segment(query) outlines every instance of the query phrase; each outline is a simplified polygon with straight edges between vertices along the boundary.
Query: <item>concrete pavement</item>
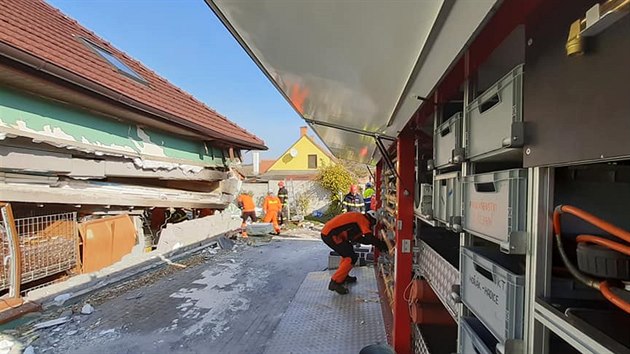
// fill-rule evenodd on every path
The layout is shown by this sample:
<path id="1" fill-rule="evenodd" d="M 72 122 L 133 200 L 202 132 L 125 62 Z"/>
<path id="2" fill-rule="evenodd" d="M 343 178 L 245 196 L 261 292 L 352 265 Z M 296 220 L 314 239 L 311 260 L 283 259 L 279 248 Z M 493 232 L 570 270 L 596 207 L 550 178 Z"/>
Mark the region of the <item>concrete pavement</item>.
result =
<path id="1" fill-rule="evenodd" d="M 328 249 L 314 235 L 312 240 L 275 240 L 268 243 L 258 243 L 254 246 L 239 245 L 236 251 L 219 251 L 215 254 L 205 253 L 201 255 L 203 259 L 185 268 L 149 281 L 143 286 L 133 286 L 133 282 L 142 282 L 142 278 L 132 281 L 128 289 L 101 298 L 95 306 L 95 312 L 89 315 L 71 314 L 71 321 L 56 327 L 37 331 L 38 337 L 32 344 L 37 353 L 262 353 L 273 332 L 307 273 L 326 269 Z M 86 299 L 74 305 L 75 311 L 83 305 Z M 148 273 L 145 277 L 160 277 Z"/>

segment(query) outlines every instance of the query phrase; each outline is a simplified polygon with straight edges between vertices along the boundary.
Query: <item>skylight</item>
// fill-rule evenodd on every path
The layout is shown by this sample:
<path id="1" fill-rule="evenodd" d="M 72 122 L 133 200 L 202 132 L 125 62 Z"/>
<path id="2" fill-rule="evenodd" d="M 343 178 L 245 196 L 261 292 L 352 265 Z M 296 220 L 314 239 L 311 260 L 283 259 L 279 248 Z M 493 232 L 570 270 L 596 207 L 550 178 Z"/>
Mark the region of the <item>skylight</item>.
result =
<path id="1" fill-rule="evenodd" d="M 91 49 L 113 66 L 121 73 L 141 83 L 146 84 L 147 82 L 142 76 L 130 68 L 110 52 L 87 39 L 81 38 L 82 41 Z"/>

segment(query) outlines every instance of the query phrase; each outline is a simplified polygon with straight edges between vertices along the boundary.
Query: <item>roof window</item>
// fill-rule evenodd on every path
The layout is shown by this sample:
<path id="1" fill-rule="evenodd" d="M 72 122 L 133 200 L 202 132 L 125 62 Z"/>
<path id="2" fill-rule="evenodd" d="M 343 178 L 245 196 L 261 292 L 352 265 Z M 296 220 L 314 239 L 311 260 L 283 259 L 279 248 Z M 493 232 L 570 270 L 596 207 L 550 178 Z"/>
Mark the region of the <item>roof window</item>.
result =
<path id="1" fill-rule="evenodd" d="M 147 84 L 147 81 L 139 74 L 130 68 L 115 56 L 109 51 L 94 43 L 86 38 L 80 37 L 81 40 L 93 51 L 104 59 L 110 64 L 117 69 L 117 71 L 128 77 L 137 81 L 144 84 Z"/>

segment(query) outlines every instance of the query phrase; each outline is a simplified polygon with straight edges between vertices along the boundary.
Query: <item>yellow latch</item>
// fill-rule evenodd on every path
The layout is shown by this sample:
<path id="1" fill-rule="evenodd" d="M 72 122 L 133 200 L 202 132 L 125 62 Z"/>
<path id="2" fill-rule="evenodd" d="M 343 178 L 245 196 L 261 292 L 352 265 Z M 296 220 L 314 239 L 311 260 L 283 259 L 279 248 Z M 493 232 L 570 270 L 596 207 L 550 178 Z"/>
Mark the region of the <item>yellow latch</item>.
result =
<path id="1" fill-rule="evenodd" d="M 586 12 L 585 18 L 576 20 L 571 24 L 566 45 L 567 56 L 580 55 L 584 53 L 584 38 L 594 36 L 598 34 L 626 15 L 630 12 L 630 0 L 609 0 L 601 4 L 596 4 Z"/>

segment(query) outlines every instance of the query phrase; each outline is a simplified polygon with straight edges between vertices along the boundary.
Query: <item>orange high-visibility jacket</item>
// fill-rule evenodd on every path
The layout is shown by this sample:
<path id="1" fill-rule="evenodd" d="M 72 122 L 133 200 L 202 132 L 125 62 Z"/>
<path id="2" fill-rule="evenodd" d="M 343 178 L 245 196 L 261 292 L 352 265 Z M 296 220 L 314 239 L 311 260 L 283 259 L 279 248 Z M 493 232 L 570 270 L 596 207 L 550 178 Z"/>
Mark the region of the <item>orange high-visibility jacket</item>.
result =
<path id="1" fill-rule="evenodd" d="M 243 212 L 250 212 L 255 211 L 255 205 L 252 196 L 246 194 L 242 194 L 238 197 L 237 201 Z"/>
<path id="2" fill-rule="evenodd" d="M 263 211 L 266 213 L 278 212 L 282 209 L 282 204 L 279 198 L 275 196 L 267 196 L 264 200 L 263 207 Z"/>
<path id="3" fill-rule="evenodd" d="M 348 212 L 339 215 L 327 222 L 321 231 L 322 235 L 333 237 L 334 242 L 338 244 L 345 241 L 356 241 L 364 235 L 372 235 L 372 228 L 367 216 L 359 212 Z"/>

